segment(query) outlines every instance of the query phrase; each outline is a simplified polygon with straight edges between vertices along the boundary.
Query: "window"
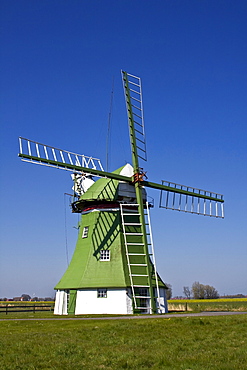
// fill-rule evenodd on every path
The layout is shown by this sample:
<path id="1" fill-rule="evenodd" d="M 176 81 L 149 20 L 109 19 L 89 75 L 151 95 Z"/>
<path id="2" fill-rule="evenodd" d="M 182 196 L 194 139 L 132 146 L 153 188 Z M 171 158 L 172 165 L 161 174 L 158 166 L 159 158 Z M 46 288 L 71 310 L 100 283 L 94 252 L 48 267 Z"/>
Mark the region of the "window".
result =
<path id="1" fill-rule="evenodd" d="M 85 227 L 84 227 L 82 235 L 82 238 L 87 238 L 88 236 L 89 227 L 87 226 Z"/>
<path id="2" fill-rule="evenodd" d="M 100 253 L 100 261 L 110 261 L 110 251 L 108 250 L 101 250 Z"/>
<path id="3" fill-rule="evenodd" d="M 98 289 L 97 292 L 97 298 L 107 298 L 107 289 L 105 288 L 103 289 Z"/>
<path id="4" fill-rule="evenodd" d="M 148 289 L 146 288 L 139 288 L 139 292 L 140 296 L 148 296 Z"/>

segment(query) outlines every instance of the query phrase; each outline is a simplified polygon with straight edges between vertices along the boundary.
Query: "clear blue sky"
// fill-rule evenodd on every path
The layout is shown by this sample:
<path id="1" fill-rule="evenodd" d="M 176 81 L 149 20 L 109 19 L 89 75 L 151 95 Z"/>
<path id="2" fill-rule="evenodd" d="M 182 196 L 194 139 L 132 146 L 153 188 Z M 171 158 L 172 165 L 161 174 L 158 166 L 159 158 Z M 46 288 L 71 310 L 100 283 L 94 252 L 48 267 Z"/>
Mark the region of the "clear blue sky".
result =
<path id="1" fill-rule="evenodd" d="M 247 127 L 246 123 L 247 115 L 247 2 L 226 0 L 188 1 L 127 1 L 111 1 L 57 0 L 27 1 L 1 0 L 1 15 L 1 204 L 0 297 L 11 297 L 27 293 L 31 295 L 50 296 L 54 294 L 53 288 L 67 268 L 66 249 L 66 237 L 70 259 L 73 252 L 77 235 L 77 215 L 70 214 L 67 198 L 65 207 L 64 192 L 70 193 L 72 184 L 68 172 L 25 163 L 18 158 L 18 135 L 57 147 L 100 158 L 105 166 L 107 125 L 112 84 L 114 78 L 114 94 L 110 151 L 110 171 L 131 161 L 126 113 L 120 73 L 121 68 L 142 78 L 148 161 L 144 166 L 150 181 L 158 182 L 163 179 L 225 194 L 225 220 L 180 213 L 158 208 L 159 191 L 150 190 L 149 195 L 155 198 L 156 208 L 151 212 L 158 270 L 165 281 L 173 286 L 173 295 L 182 295 L 183 286 L 190 286 L 194 281 L 215 286 L 220 294 L 247 293 L 247 197 L 246 193 L 247 173 Z"/>

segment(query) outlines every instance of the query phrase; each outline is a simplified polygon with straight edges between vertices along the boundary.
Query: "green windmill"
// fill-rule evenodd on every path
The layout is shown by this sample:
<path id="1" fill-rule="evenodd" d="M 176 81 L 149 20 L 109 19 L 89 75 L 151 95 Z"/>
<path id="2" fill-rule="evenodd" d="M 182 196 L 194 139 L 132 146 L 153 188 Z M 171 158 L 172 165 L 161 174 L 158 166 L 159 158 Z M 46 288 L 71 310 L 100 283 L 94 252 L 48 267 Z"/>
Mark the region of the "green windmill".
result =
<path id="1" fill-rule="evenodd" d="M 128 164 L 111 173 L 104 171 L 99 159 L 94 158 L 55 148 L 19 137 L 20 147 L 19 157 L 24 161 L 71 171 L 74 182 L 74 191 L 76 195 L 71 205 L 73 213 L 81 213 L 81 219 L 76 247 L 70 263 L 65 273 L 56 286 L 55 314 L 102 314 L 163 313 L 167 312 L 166 292 L 167 287 L 157 272 L 155 260 L 149 210 L 152 205 L 147 200 L 146 188 L 153 188 L 161 191 L 160 200 L 160 207 L 186 212 L 205 215 L 220 218 L 224 218 L 223 207 L 224 200 L 222 195 L 186 186 L 164 181 L 160 184 L 145 180 L 145 174 L 139 166 L 139 159 L 146 160 L 146 145 L 144 127 L 141 82 L 140 78 L 122 71 L 123 84 L 125 96 L 129 127 L 132 157 L 132 166 Z M 91 177 L 101 177 L 95 182 Z"/>

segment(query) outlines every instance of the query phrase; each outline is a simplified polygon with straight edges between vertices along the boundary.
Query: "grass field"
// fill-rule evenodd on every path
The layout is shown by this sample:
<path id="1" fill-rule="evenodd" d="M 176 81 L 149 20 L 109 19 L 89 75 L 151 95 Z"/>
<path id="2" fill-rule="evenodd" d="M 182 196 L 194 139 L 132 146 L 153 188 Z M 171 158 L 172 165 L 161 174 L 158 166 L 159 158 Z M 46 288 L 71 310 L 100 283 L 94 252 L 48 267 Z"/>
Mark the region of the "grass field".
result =
<path id="1" fill-rule="evenodd" d="M 167 320 L 164 316 L 158 319 L 114 320 L 71 321 L 67 320 L 41 321 L 19 321 L 12 319 L 0 322 L 0 369 L 8 370 L 23 369 L 106 369 L 110 370 L 127 369 L 182 369 L 186 370 L 209 369 L 246 369 L 247 357 L 247 314 L 237 316 L 172 318 Z M 35 318 L 39 317 L 50 313 L 36 313 Z M 31 314 L 21 313 L 22 317 Z"/>

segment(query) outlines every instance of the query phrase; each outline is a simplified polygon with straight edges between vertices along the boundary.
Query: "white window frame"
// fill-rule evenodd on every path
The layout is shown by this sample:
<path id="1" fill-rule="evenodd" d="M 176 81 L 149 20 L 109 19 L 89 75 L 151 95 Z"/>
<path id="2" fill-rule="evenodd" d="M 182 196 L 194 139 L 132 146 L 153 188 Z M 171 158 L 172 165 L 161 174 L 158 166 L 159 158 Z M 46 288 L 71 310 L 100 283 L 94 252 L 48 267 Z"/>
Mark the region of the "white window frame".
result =
<path id="1" fill-rule="evenodd" d="M 107 288 L 100 288 L 98 289 L 97 290 L 97 298 L 107 298 Z"/>
<path id="2" fill-rule="evenodd" d="M 103 249 L 101 250 L 100 251 L 100 261 L 110 261 L 110 250 L 106 249 L 107 250 Z"/>
<path id="3" fill-rule="evenodd" d="M 83 228 L 82 237 L 83 238 L 87 238 L 88 237 L 89 227 L 90 226 L 86 226 Z"/>

